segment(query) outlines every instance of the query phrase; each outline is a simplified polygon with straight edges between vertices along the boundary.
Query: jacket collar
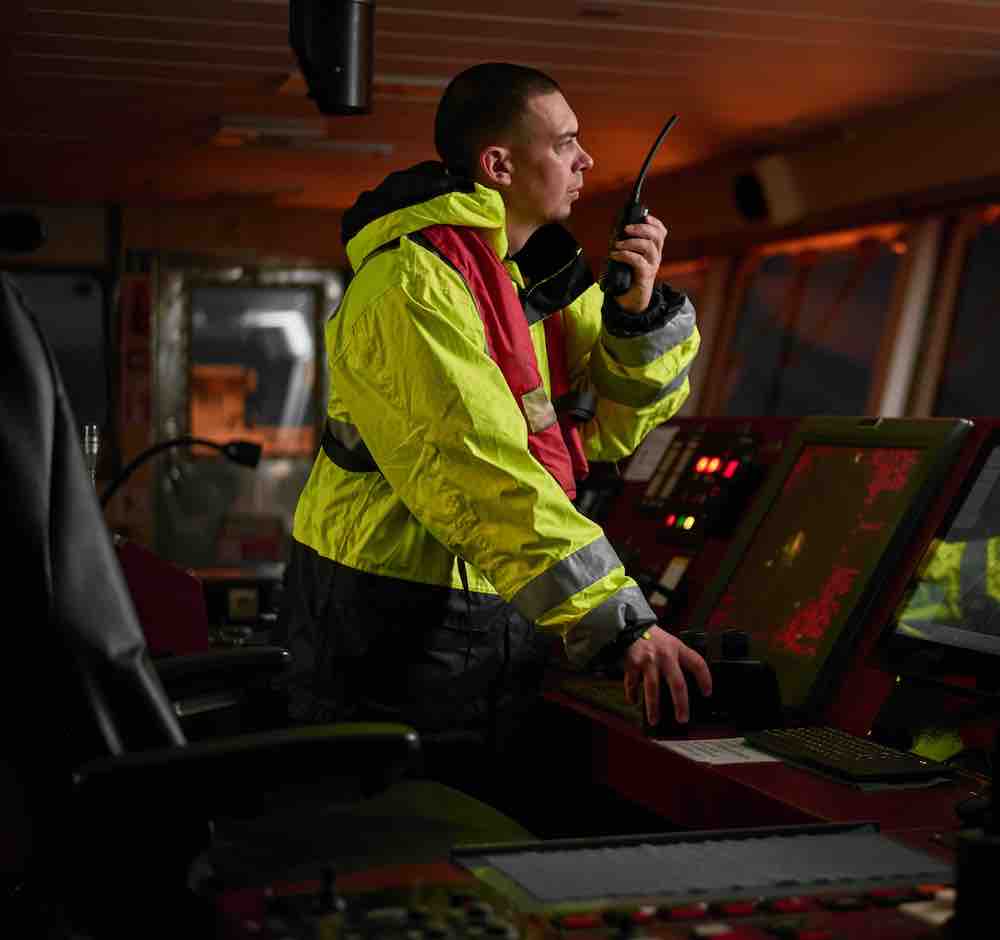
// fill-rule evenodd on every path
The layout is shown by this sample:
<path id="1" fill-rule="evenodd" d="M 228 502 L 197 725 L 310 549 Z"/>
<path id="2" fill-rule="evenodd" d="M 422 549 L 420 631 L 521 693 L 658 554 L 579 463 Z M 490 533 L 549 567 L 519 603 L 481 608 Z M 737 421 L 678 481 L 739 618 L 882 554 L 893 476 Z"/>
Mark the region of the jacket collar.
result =
<path id="1" fill-rule="evenodd" d="M 389 175 L 375 189 L 364 191 L 343 218 L 340 234 L 355 272 L 370 254 L 401 237 L 433 225 L 466 226 L 483 230 L 500 259 L 506 258 L 507 248 L 504 205 L 499 194 L 466 178 L 450 174 L 441 162 L 427 161 Z M 554 223 L 538 229 L 515 256 L 510 257 L 527 286 L 522 292 L 522 302 L 530 303 L 540 318 L 566 306 L 593 283 L 593 277 L 573 236 L 561 225 Z"/>
<path id="2" fill-rule="evenodd" d="M 537 230 L 513 258 L 526 282 L 526 288 L 521 291 L 521 300 L 530 320 L 541 319 L 567 306 L 594 283 L 594 278 L 579 246 L 567 229 L 557 223 L 552 223 Z"/>

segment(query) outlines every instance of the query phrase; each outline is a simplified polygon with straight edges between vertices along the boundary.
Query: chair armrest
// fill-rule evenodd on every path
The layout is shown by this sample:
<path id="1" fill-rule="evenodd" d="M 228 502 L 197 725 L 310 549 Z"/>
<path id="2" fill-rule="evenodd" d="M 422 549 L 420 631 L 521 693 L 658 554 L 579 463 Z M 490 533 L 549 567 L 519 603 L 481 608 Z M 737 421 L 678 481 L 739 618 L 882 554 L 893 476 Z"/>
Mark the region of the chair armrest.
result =
<path id="1" fill-rule="evenodd" d="M 220 649 L 156 658 L 153 664 L 177 715 L 183 722 L 188 741 L 258 732 L 288 725 L 287 693 L 279 687 L 277 680 L 289 669 L 293 658 L 284 647 L 267 645 Z"/>
<path id="2" fill-rule="evenodd" d="M 210 678 L 243 680 L 278 675 L 291 665 L 292 657 L 288 650 L 282 647 L 266 645 L 229 648 L 196 653 L 154 658 L 153 663 L 162 682 L 167 685 L 177 682 Z"/>
<path id="3" fill-rule="evenodd" d="M 291 666 L 292 658 L 288 650 L 277 646 L 260 646 L 225 649 L 157 658 L 152 662 L 168 696 L 174 703 L 196 699 L 203 696 L 218 697 L 220 693 L 235 700 L 242 700 L 246 693 L 272 690 L 271 683 Z"/>
<path id="4" fill-rule="evenodd" d="M 200 741 L 179 747 L 153 749 L 89 761 L 77 768 L 72 777 L 77 797 L 85 802 L 111 800 L 113 805 L 139 800 L 144 806 L 179 805 L 194 807 L 209 814 L 259 807 L 262 793 L 304 784 L 334 798 L 341 793 L 347 798 L 373 794 L 421 766 L 420 738 L 416 730 L 402 724 L 357 722 L 303 727 Z"/>

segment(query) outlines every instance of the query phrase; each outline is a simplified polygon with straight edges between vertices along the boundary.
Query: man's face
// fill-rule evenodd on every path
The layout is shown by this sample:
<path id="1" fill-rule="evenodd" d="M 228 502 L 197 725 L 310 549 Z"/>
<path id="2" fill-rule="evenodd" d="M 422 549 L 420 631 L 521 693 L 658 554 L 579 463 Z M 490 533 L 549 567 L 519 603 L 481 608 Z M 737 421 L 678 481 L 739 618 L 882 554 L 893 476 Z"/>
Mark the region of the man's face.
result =
<path id="1" fill-rule="evenodd" d="M 577 140 L 578 124 L 576 117 L 561 93 L 554 92 L 529 99 L 519 124 L 514 130 L 510 144 L 511 164 L 511 183 L 503 192 L 508 219 L 523 225 L 539 226 L 569 217 L 572 204 L 579 196 L 583 183 L 583 172 L 593 167 L 593 160 Z"/>

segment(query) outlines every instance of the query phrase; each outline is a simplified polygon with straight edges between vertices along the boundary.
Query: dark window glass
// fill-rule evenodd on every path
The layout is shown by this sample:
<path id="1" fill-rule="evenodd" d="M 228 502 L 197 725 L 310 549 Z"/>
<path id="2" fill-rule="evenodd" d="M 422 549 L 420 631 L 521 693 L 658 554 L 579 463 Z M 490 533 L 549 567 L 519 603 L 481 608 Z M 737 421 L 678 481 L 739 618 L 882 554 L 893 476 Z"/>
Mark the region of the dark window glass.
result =
<path id="1" fill-rule="evenodd" d="M 750 278 L 728 356 L 724 414 L 738 415 L 864 414 L 872 379 L 872 369 L 889 311 L 894 284 L 904 244 L 867 238 L 845 247 L 772 254 L 763 258 Z"/>
<path id="2" fill-rule="evenodd" d="M 704 285 L 705 273 L 702 268 L 686 268 L 666 272 L 662 279 L 676 290 L 682 292 L 690 299 L 697 311 L 699 307 L 700 295 Z"/>
<path id="3" fill-rule="evenodd" d="M 997 351 L 1000 347 L 1000 278 L 996 275 L 1000 267 L 1000 218 L 981 225 L 969 243 L 957 301 L 951 338 L 934 412 L 944 416 L 962 416 L 996 414 L 999 402 L 996 390 Z"/>

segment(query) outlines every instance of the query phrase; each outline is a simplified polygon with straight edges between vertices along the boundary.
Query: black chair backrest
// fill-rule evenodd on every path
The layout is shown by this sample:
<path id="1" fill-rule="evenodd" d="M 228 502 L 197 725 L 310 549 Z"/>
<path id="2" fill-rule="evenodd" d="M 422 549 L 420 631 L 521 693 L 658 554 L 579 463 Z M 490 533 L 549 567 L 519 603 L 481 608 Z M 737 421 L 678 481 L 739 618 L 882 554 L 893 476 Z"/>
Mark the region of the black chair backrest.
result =
<path id="1" fill-rule="evenodd" d="M 184 737 L 147 654 L 144 637 L 83 457 L 80 435 L 50 347 L 12 279 L 0 272 L 0 467 L 2 531 L 7 542 L 4 567 L 9 593 L 0 699 L 7 731 L 5 755 L 27 786 L 43 779 L 68 785 L 72 768 L 81 761 L 143 747 L 185 744 Z"/>

